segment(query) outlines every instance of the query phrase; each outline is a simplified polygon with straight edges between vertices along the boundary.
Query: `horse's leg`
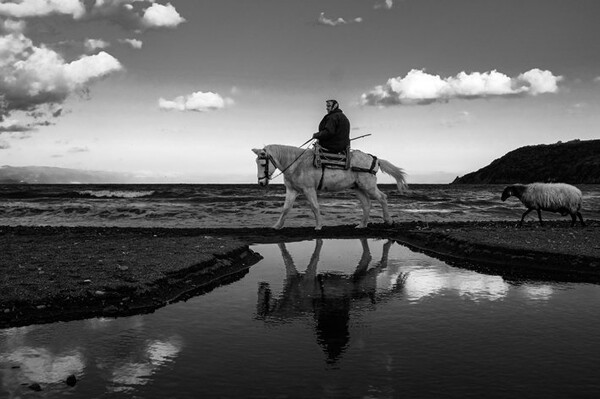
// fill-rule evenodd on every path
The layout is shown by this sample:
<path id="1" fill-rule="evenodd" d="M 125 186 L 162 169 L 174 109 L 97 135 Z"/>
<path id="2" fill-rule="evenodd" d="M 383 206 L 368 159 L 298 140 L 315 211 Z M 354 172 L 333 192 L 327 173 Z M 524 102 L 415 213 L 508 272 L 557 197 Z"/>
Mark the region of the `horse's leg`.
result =
<path id="1" fill-rule="evenodd" d="M 363 216 L 361 222 L 356 228 L 366 228 L 370 217 L 371 201 L 367 194 L 359 189 L 353 190 L 360 201 L 363 212 Z"/>
<path id="2" fill-rule="evenodd" d="M 276 223 L 273 227 L 275 229 L 282 229 L 285 219 L 287 215 L 291 209 L 298 194 L 295 190 L 286 187 L 286 196 L 284 204 L 281 215 Z"/>
<path id="3" fill-rule="evenodd" d="M 384 222 L 387 224 L 393 224 L 392 218 L 390 217 L 388 207 L 387 199 L 387 195 L 379 190 L 377 187 L 375 187 L 373 197 L 381 204 L 383 215 Z"/>
<path id="4" fill-rule="evenodd" d="M 303 191 L 305 195 L 314 214 L 316 222 L 315 230 L 320 230 L 322 227 L 322 223 L 319 206 L 317 196 L 316 190 L 313 188 L 308 188 Z"/>

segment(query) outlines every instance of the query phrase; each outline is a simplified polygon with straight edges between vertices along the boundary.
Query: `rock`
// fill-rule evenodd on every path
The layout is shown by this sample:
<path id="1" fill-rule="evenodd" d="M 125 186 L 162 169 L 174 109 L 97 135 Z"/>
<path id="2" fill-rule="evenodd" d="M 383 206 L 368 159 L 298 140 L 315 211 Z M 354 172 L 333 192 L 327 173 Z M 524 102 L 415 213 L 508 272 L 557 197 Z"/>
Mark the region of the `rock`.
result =
<path id="1" fill-rule="evenodd" d="M 28 386 L 29 388 L 30 389 L 37 392 L 42 391 L 41 385 L 37 383 L 33 383 Z"/>
<path id="2" fill-rule="evenodd" d="M 67 377 L 66 381 L 65 381 L 67 385 L 72 387 L 76 385 L 77 381 L 77 379 L 75 375 L 71 374 L 71 375 Z"/>

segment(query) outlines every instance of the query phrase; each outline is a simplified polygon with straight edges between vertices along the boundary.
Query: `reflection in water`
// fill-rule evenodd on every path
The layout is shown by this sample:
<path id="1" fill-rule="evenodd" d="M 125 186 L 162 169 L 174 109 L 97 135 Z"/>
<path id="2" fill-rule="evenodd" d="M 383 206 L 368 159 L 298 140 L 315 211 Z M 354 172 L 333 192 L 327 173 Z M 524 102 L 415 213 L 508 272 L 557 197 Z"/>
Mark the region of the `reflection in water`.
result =
<path id="1" fill-rule="evenodd" d="M 29 384 L 40 384 L 44 393 L 50 394 L 72 390 L 66 383 L 68 377 L 74 375 L 77 380 L 85 380 L 85 375 L 96 374 L 103 375 L 106 392 L 124 392 L 151 381 L 151 377 L 165 365 L 175 360 L 182 347 L 182 340 L 178 334 L 162 337 L 160 332 L 155 332 L 156 337 L 146 337 L 144 319 L 143 315 L 118 319 L 93 319 L 68 323 L 79 333 L 71 334 L 64 323 L 56 323 L 54 331 L 47 332 L 49 325 L 14 328 L 0 331 L 3 342 L 0 346 L 0 368 L 3 390 L 11 398 L 20 398 L 24 392 L 29 391 Z M 44 346 L 35 345 L 43 342 Z"/>
<path id="2" fill-rule="evenodd" d="M 155 341 L 147 343 L 145 348 L 139 352 L 134 354 L 138 359 L 128 361 L 122 364 L 116 364 L 112 370 L 111 376 L 109 380 L 115 384 L 111 389 L 113 392 L 119 392 L 131 390 L 137 386 L 146 384 L 157 369 L 169 362 L 174 361 L 181 348 L 180 340 L 176 337 L 172 337 L 168 340 L 164 341 Z"/>
<path id="3" fill-rule="evenodd" d="M 315 247 L 305 272 L 300 274 L 284 242 L 278 245 L 285 265 L 286 275 L 283 291 L 279 298 L 274 298 L 269 283 L 261 282 L 258 289 L 257 318 L 267 321 L 282 321 L 312 313 L 316 323 L 315 329 L 318 343 L 322 346 L 327 355 L 327 363 L 335 363 L 347 346 L 349 339 L 349 320 L 352 306 L 362 301 L 367 301 L 372 305 L 402 290 L 407 277 L 406 273 L 397 273 L 393 284 L 388 291 L 379 292 L 377 288 L 377 277 L 387 267 L 389 251 L 394 241 L 388 240 L 384 243 L 381 260 L 369 269 L 372 259 L 367 239 L 360 239 L 362 255 L 354 272 L 349 274 L 326 272 L 318 273 L 317 268 L 324 240 L 316 239 Z"/>
<path id="4" fill-rule="evenodd" d="M 599 346 L 600 286 L 592 284 L 518 281 L 455 267 L 391 241 L 343 239 L 258 245 L 252 248 L 264 255 L 263 260 L 208 293 L 165 307 L 151 314 L 113 319 L 103 318 L 0 330 L 0 398 L 59 397 L 108 399 L 112 398 L 283 397 L 355 398 L 378 397 L 484 397 L 488 398 L 562 396 L 597 397 L 600 387 L 595 372 L 600 365 L 595 355 Z M 65 380 L 73 374 L 78 382 L 70 387 Z M 35 382 L 43 389 L 36 393 L 28 387 Z"/>

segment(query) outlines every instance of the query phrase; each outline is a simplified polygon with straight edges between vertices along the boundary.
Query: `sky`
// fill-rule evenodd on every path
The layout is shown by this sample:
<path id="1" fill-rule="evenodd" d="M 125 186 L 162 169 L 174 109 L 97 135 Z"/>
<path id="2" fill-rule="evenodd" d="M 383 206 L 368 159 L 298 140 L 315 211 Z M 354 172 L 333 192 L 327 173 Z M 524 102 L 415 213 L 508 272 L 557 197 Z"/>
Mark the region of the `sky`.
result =
<path id="1" fill-rule="evenodd" d="M 204 183 L 255 183 L 257 170 L 251 150 L 269 144 L 301 145 L 312 136 L 325 112 L 325 99 L 336 98 L 352 125 L 351 137 L 371 135 L 352 142 L 353 147 L 390 161 L 407 172 L 409 183 L 444 183 L 481 168 L 510 151 L 523 146 L 599 138 L 600 116 L 600 0 L 90 0 L 0 0 L 0 166 L 47 166 L 128 173 L 169 182 Z"/>

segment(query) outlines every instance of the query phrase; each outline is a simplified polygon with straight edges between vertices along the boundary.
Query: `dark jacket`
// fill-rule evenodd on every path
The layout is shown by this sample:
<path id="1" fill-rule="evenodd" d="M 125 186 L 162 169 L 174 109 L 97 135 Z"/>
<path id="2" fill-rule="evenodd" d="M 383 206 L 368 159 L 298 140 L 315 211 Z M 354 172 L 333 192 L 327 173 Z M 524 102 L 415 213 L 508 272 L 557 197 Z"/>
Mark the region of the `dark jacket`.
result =
<path id="1" fill-rule="evenodd" d="M 350 144 L 350 122 L 340 109 L 335 109 L 324 116 L 319 125 L 319 132 L 314 134 L 313 137 L 319 140 L 320 145 L 331 152 L 340 152 L 345 151 Z"/>

